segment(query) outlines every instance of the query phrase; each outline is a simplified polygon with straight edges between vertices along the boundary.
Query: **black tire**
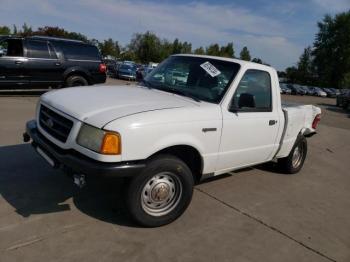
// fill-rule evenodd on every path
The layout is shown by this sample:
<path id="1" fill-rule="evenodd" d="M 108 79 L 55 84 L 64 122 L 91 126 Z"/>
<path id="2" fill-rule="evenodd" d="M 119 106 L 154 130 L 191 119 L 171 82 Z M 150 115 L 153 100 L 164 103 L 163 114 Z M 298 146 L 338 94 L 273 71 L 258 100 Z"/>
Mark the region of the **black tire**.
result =
<path id="1" fill-rule="evenodd" d="M 348 108 L 349 102 L 345 101 L 343 101 L 342 106 L 343 109 L 346 110 Z"/>
<path id="2" fill-rule="evenodd" d="M 185 163 L 179 159 L 171 155 L 160 155 L 151 159 L 147 164 L 146 168 L 137 176 L 130 181 L 126 196 L 126 202 L 128 210 L 131 216 L 139 225 L 147 227 L 158 227 L 170 223 L 184 213 L 191 201 L 193 192 L 194 180 L 191 171 Z M 156 205 L 167 205 L 158 207 L 153 207 Z"/>
<path id="3" fill-rule="evenodd" d="M 307 142 L 305 137 L 301 135 L 299 135 L 290 153 L 287 157 L 278 159 L 278 165 L 282 172 L 286 173 L 287 174 L 294 174 L 299 172 L 303 166 L 307 153 Z M 299 156 L 296 150 L 299 150 L 300 154 Z"/>
<path id="4" fill-rule="evenodd" d="M 89 85 L 87 79 L 82 76 L 78 75 L 72 75 L 68 77 L 65 82 L 65 86 L 68 87 L 81 86 L 85 86 Z"/>

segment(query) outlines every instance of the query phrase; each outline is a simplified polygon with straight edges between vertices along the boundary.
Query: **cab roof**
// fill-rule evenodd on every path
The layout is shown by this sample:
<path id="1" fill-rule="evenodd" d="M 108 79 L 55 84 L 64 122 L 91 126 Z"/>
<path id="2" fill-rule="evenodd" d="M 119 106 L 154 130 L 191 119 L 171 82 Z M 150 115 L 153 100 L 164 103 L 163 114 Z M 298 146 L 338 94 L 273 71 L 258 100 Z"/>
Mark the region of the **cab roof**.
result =
<path id="1" fill-rule="evenodd" d="M 0 39 L 8 38 L 9 39 L 30 39 L 43 40 L 60 41 L 71 42 L 78 43 L 82 43 L 86 44 L 84 41 L 72 39 L 56 37 L 46 36 L 42 36 L 38 35 L 23 37 L 25 36 L 9 35 L 2 35 L 1 34 Z"/>
<path id="2" fill-rule="evenodd" d="M 172 56 L 181 56 L 194 57 L 198 57 L 212 59 L 220 60 L 224 61 L 233 62 L 240 64 L 241 66 L 245 66 L 257 68 L 257 67 L 261 69 L 269 70 L 273 69 L 273 67 L 266 65 L 252 62 L 234 58 L 221 57 L 217 56 L 204 55 L 188 54 L 176 54 Z"/>

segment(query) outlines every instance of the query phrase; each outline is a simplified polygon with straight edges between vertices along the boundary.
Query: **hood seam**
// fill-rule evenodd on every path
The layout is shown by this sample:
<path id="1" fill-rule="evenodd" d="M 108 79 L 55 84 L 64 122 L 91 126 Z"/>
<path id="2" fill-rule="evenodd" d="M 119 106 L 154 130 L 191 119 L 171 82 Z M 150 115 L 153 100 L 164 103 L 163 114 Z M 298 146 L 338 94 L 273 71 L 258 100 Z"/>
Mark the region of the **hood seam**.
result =
<path id="1" fill-rule="evenodd" d="M 163 108 L 148 110 L 138 112 L 130 114 L 125 115 L 120 117 L 115 118 L 109 121 L 100 128 L 103 129 L 110 123 L 116 120 L 126 117 L 139 114 L 141 113 L 150 112 L 169 109 L 181 108 L 182 106 L 179 107 L 173 107 Z"/>

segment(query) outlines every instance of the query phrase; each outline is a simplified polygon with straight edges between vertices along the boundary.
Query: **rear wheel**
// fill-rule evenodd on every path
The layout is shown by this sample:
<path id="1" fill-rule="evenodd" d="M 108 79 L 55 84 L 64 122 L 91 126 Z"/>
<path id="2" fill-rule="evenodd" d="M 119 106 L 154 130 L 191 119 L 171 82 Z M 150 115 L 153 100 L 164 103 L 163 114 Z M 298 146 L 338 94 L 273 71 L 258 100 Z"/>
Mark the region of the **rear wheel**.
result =
<path id="1" fill-rule="evenodd" d="M 305 137 L 301 135 L 297 138 L 297 139 L 290 153 L 287 157 L 278 159 L 278 164 L 281 170 L 284 172 L 288 174 L 294 174 L 298 172 L 299 172 L 303 165 L 307 154 L 307 142 Z"/>
<path id="2" fill-rule="evenodd" d="M 127 207 L 133 219 L 140 225 L 148 227 L 155 227 L 167 224 L 179 217 L 186 209 L 191 201 L 193 190 L 194 181 L 191 171 L 183 161 L 171 155 L 162 155 L 151 159 L 142 173 L 134 178 L 130 183 L 126 198 Z"/>
<path id="3" fill-rule="evenodd" d="M 86 86 L 88 85 L 88 81 L 82 76 L 78 75 L 71 75 L 73 76 L 69 76 L 66 80 L 66 85 L 67 87 L 82 86 Z"/>

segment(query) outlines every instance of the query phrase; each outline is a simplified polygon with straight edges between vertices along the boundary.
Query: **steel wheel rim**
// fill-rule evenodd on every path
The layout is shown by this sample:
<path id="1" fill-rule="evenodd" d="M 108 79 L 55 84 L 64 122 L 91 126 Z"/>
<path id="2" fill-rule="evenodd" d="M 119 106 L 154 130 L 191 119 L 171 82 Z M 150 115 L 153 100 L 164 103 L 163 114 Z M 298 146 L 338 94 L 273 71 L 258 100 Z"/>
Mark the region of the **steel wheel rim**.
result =
<path id="1" fill-rule="evenodd" d="M 292 160 L 292 164 L 294 168 L 300 167 L 298 166 L 301 164 L 303 156 L 303 145 L 301 144 L 299 145 L 298 145 L 295 149 L 293 153 Z"/>
<path id="2" fill-rule="evenodd" d="M 170 172 L 162 172 L 155 175 L 146 182 L 142 190 L 141 197 L 141 204 L 144 211 L 148 214 L 152 216 L 162 216 L 167 214 L 171 212 L 178 204 L 180 200 L 182 193 L 182 185 L 179 178 L 174 174 Z"/>

